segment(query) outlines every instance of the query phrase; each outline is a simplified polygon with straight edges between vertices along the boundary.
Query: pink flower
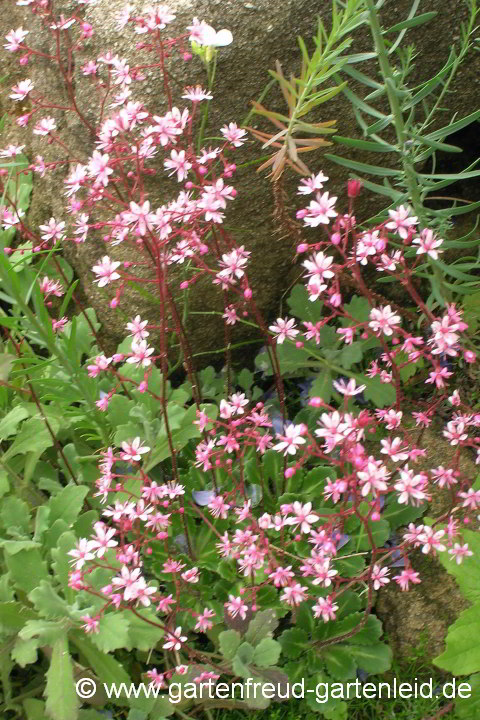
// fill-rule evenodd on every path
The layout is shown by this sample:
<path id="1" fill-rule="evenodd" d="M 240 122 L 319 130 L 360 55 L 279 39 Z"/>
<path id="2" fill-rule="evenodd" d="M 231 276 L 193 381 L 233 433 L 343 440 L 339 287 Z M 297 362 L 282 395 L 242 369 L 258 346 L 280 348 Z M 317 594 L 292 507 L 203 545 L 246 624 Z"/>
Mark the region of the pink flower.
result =
<path id="1" fill-rule="evenodd" d="M 352 378 L 347 383 L 345 380 L 335 381 L 333 383 L 334 388 L 340 393 L 348 397 L 352 397 L 361 393 L 366 389 L 366 385 L 361 385 L 358 387 L 356 387 L 356 380 Z"/>
<path id="2" fill-rule="evenodd" d="M 229 594 L 229 601 L 225 605 L 226 608 L 229 615 L 234 618 L 239 614 L 242 619 L 245 619 L 248 607 L 240 596 L 234 597 L 236 596 Z"/>
<path id="3" fill-rule="evenodd" d="M 129 442 L 122 442 L 121 446 L 123 451 L 120 455 L 122 460 L 129 461 L 141 461 L 141 455 L 149 452 L 151 447 L 143 446 L 140 437 L 136 437 L 133 441 Z"/>
<path id="4" fill-rule="evenodd" d="M 30 79 L 26 79 L 26 80 L 19 82 L 18 85 L 12 87 L 13 92 L 9 97 L 14 100 L 24 100 L 30 92 L 34 89 L 34 85 Z"/>
<path id="5" fill-rule="evenodd" d="M 219 130 L 225 138 L 227 140 L 235 147 L 239 147 L 244 144 L 247 133 L 246 131 L 237 127 L 236 123 L 229 123 L 229 126 L 226 125 Z"/>
<path id="6" fill-rule="evenodd" d="M 184 149 L 178 152 L 174 149 L 172 149 L 170 159 L 164 160 L 164 165 L 167 169 L 171 169 L 169 176 L 176 172 L 178 181 L 181 182 L 187 177 L 188 171 L 192 166 L 192 164 L 186 160 L 186 155 Z"/>
<path id="7" fill-rule="evenodd" d="M 286 338 L 293 340 L 300 331 L 296 329 L 295 321 L 296 320 L 285 318 L 286 319 L 278 318 L 275 325 L 269 326 L 269 330 L 276 334 L 276 340 L 278 344 L 282 344 Z"/>
<path id="8" fill-rule="evenodd" d="M 311 530 L 311 524 L 316 522 L 320 519 L 316 514 L 311 512 L 312 504 L 310 501 L 304 505 L 297 501 L 293 502 L 293 511 L 296 517 L 290 517 L 285 521 L 287 525 L 293 525 L 296 529 L 299 525 L 301 533 L 305 534 L 309 534 Z"/>
<path id="9" fill-rule="evenodd" d="M 93 618 L 88 614 L 81 616 L 80 620 L 81 619 L 86 623 L 82 627 L 87 634 L 92 633 L 99 633 L 98 625 L 99 627 L 99 619 Z"/>
<path id="10" fill-rule="evenodd" d="M 403 205 L 395 210 L 389 210 L 388 212 L 392 221 L 387 223 L 385 227 L 390 230 L 395 231 L 403 239 L 407 239 L 409 230 L 415 225 L 418 224 L 418 218 L 414 216 L 410 216 L 411 210 L 410 206 L 403 206 Z"/>
<path id="11" fill-rule="evenodd" d="M 56 129 L 56 124 L 55 120 L 51 117 L 46 117 L 37 122 L 33 129 L 33 133 L 42 136 L 46 136 L 52 131 Z"/>
<path id="12" fill-rule="evenodd" d="M 295 583 L 294 585 L 288 586 L 284 589 L 283 593 L 280 597 L 280 600 L 283 601 L 292 606 L 296 606 L 305 600 L 307 596 L 307 592 L 308 588 L 300 585 L 300 583 Z"/>
<path id="13" fill-rule="evenodd" d="M 228 516 L 228 510 L 230 509 L 230 505 L 226 503 L 221 495 L 217 495 L 212 498 L 208 505 L 210 511 L 213 517 L 220 517 L 225 520 Z"/>
<path id="14" fill-rule="evenodd" d="M 316 603 L 313 607 L 314 613 L 315 618 L 321 617 L 325 622 L 332 621 L 336 619 L 336 612 L 339 606 L 333 602 L 331 596 L 327 596 L 326 598 L 322 597 L 318 598 Z"/>
<path id="15" fill-rule="evenodd" d="M 467 543 L 462 546 L 458 543 L 455 543 L 453 548 L 447 552 L 452 555 L 451 560 L 455 559 L 457 564 L 460 565 L 465 557 L 473 556 L 473 552 L 469 550 L 469 547 Z"/>
<path id="16" fill-rule="evenodd" d="M 167 642 L 163 644 L 163 649 L 177 651 L 181 650 L 182 646 L 187 640 L 187 636 L 182 636 L 182 629 L 179 625 L 174 632 L 167 629 L 165 635 L 168 639 Z"/>
<path id="17" fill-rule="evenodd" d="M 25 30 L 21 27 L 16 30 L 11 30 L 5 37 L 8 43 L 4 45 L 5 49 L 10 52 L 16 52 L 21 46 L 25 38 L 30 32 Z"/>
<path id="18" fill-rule="evenodd" d="M 384 585 L 388 584 L 391 580 L 387 577 L 389 570 L 387 566 L 382 568 L 375 564 L 372 572 L 371 579 L 373 580 L 373 584 L 374 590 L 378 590 Z"/>
<path id="19" fill-rule="evenodd" d="M 290 424 L 284 428 L 285 435 L 277 434 L 277 438 L 281 438 L 281 442 L 274 446 L 273 450 L 280 452 L 284 450 L 284 455 L 290 454 L 295 455 L 299 445 L 305 444 L 306 440 L 302 435 L 305 434 L 305 427 L 303 424 L 297 425 Z"/>
<path id="20" fill-rule="evenodd" d="M 408 591 L 409 587 L 409 583 L 417 584 L 421 582 L 419 578 L 419 573 L 414 571 L 411 567 L 407 569 L 404 569 L 401 573 L 393 578 L 397 583 L 401 587 L 402 591 Z"/>
<path id="21" fill-rule="evenodd" d="M 391 336 L 394 330 L 396 330 L 401 322 L 401 317 L 393 312 L 390 305 L 378 308 L 373 308 L 370 313 L 370 319 L 369 326 L 373 329 L 375 333 L 383 332 L 386 336 Z"/>
<path id="22" fill-rule="evenodd" d="M 412 242 L 413 245 L 419 245 L 416 255 L 425 254 L 425 253 L 433 259 L 437 260 L 439 253 L 444 252 L 436 248 L 440 247 L 443 243 L 443 239 L 437 239 L 437 237 L 432 230 L 424 229 L 421 232 L 419 237 L 415 238 Z"/>
<path id="23" fill-rule="evenodd" d="M 184 95 L 182 95 L 182 99 L 187 99 L 193 102 L 199 102 L 203 100 L 210 100 L 214 98 L 209 92 L 205 90 L 199 85 L 192 87 L 187 87 Z"/>
<path id="24" fill-rule="evenodd" d="M 104 256 L 98 264 L 92 267 L 92 271 L 97 275 L 97 279 L 93 282 L 98 283 L 98 287 L 103 287 L 115 280 L 121 277 L 115 270 L 122 264 L 118 261 L 112 261 L 108 256 Z"/>
<path id="25" fill-rule="evenodd" d="M 329 224 L 331 218 L 336 217 L 337 213 L 333 208 L 337 200 L 337 197 L 329 197 L 329 193 L 327 192 L 323 194 L 317 193 L 315 200 L 311 201 L 309 205 L 304 212 L 303 218 L 305 225 L 312 227 L 316 227 L 321 224 Z"/>
<path id="26" fill-rule="evenodd" d="M 302 194 L 304 195 L 311 194 L 323 188 L 323 183 L 330 179 L 322 173 L 324 172 L 321 172 L 316 175 L 312 175 L 308 178 L 302 178 L 298 187 L 298 194 Z"/>

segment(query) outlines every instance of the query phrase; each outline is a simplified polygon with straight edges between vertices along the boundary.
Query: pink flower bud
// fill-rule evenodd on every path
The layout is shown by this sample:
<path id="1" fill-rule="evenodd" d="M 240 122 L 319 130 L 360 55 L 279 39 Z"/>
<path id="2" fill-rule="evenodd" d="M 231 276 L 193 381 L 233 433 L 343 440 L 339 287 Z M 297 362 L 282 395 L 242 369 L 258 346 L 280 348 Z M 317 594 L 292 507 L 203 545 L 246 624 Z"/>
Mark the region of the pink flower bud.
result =
<path id="1" fill-rule="evenodd" d="M 180 285 L 180 289 L 185 290 L 187 289 L 189 285 L 188 281 L 183 281 Z"/>
<path id="2" fill-rule="evenodd" d="M 28 64 L 29 60 L 29 56 L 27 55 L 23 56 L 19 59 L 19 64 L 22 66 L 24 66 Z"/>
<path id="3" fill-rule="evenodd" d="M 311 397 L 308 404 L 313 407 L 319 408 L 324 406 L 324 402 L 322 398 L 318 397 Z"/>
<path id="4" fill-rule="evenodd" d="M 372 521 L 375 522 L 380 520 L 380 513 L 377 511 L 376 511 L 372 513 L 371 518 Z"/>
<path id="5" fill-rule="evenodd" d="M 294 467 L 289 467 L 291 468 L 287 468 L 284 473 L 284 477 L 288 479 L 289 478 L 293 477 L 295 475 L 296 471 Z"/>
<path id="6" fill-rule="evenodd" d="M 247 287 L 244 292 L 244 298 L 248 300 L 252 298 L 252 293 L 253 295 L 251 288 Z"/>
<path id="7" fill-rule="evenodd" d="M 303 219 L 308 213 L 307 209 L 301 209 L 296 212 L 296 218 L 299 219 Z"/>
<path id="8" fill-rule="evenodd" d="M 185 184 L 185 188 L 188 190 L 193 188 L 194 186 L 193 182 L 189 181 L 188 180 Z"/>
<path id="9" fill-rule="evenodd" d="M 304 343 L 301 341 L 297 341 L 296 344 L 296 348 L 298 348 L 299 349 L 304 347 Z"/>
<path id="10" fill-rule="evenodd" d="M 298 254 L 302 253 L 307 252 L 309 248 L 308 244 L 304 243 L 302 243 L 297 246 L 296 251 Z"/>
<path id="11" fill-rule="evenodd" d="M 347 185 L 347 193 L 349 198 L 354 198 L 358 196 L 362 190 L 363 184 L 360 180 L 354 179 L 349 179 Z"/>
<path id="12" fill-rule="evenodd" d="M 339 245 L 341 241 L 341 234 L 338 232 L 336 232 L 331 235 L 330 239 L 333 245 Z"/>
<path id="13" fill-rule="evenodd" d="M 197 171 L 199 175 L 203 176 L 207 174 L 208 173 L 208 169 L 204 166 L 203 165 L 199 167 Z"/>
<path id="14" fill-rule="evenodd" d="M 183 53 L 183 59 L 186 63 L 187 62 L 191 60 L 193 56 L 192 53 L 188 52 L 184 52 L 186 53 Z"/>
<path id="15" fill-rule="evenodd" d="M 118 300 L 117 298 L 113 298 L 110 303 L 110 308 L 114 309 L 116 308 L 118 304 Z"/>
<path id="16" fill-rule="evenodd" d="M 470 350 L 465 350 L 464 353 L 464 358 L 467 363 L 474 363 L 476 360 L 476 353 Z"/>

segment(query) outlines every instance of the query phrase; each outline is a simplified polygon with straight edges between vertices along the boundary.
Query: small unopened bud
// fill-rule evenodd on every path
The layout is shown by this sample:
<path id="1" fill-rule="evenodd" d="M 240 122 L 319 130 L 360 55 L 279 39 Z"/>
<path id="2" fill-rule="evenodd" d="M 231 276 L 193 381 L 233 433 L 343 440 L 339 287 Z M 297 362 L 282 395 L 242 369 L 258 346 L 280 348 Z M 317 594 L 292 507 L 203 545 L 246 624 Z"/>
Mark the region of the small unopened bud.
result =
<path id="1" fill-rule="evenodd" d="M 248 300 L 252 298 L 252 293 L 253 295 L 251 288 L 247 287 L 244 291 L 244 295 L 245 299 L 249 299 Z"/>
<path id="2" fill-rule="evenodd" d="M 308 404 L 313 407 L 319 408 L 324 406 L 324 402 L 322 398 L 316 396 L 311 398 L 310 399 Z"/>
<path id="3" fill-rule="evenodd" d="M 296 471 L 294 467 L 289 467 L 291 468 L 287 468 L 284 473 L 285 478 L 289 479 L 295 475 Z"/>
<path id="4" fill-rule="evenodd" d="M 474 363 L 476 360 L 476 353 L 470 350 L 465 350 L 464 354 L 464 358 L 467 363 Z"/>
<path id="5" fill-rule="evenodd" d="M 360 193 L 363 187 L 363 183 L 357 179 L 349 179 L 347 185 L 347 193 L 349 198 L 356 198 Z"/>
<path id="6" fill-rule="evenodd" d="M 304 343 L 301 341 L 297 341 L 296 344 L 296 348 L 300 349 L 304 347 Z"/>
<path id="7" fill-rule="evenodd" d="M 336 232 L 332 234 L 330 238 L 331 242 L 335 245 L 339 245 L 341 241 L 341 234 L 338 232 Z"/>
<path id="8" fill-rule="evenodd" d="M 302 253 L 307 252 L 309 247 L 308 244 L 304 243 L 302 243 L 297 246 L 296 251 L 298 254 Z"/>
<path id="9" fill-rule="evenodd" d="M 186 63 L 187 62 L 191 60 L 193 56 L 192 53 L 188 52 L 184 52 L 186 53 L 183 53 L 183 59 Z"/>
<path id="10" fill-rule="evenodd" d="M 182 281 L 184 282 L 180 283 L 180 289 L 184 290 L 188 289 L 189 284 L 188 281 Z"/>
<path id="11" fill-rule="evenodd" d="M 375 522 L 380 520 L 380 513 L 376 511 L 372 513 L 371 518 L 372 521 Z"/>

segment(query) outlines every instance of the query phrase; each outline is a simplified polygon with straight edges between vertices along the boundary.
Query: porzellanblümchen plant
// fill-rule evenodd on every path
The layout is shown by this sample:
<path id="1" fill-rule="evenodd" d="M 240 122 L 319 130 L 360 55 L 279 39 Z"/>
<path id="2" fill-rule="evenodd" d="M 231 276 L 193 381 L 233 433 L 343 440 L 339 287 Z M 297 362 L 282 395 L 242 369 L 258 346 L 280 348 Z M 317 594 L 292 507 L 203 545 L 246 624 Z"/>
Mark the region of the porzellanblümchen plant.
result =
<path id="1" fill-rule="evenodd" d="M 21 233 L 33 256 L 28 293 L 14 281 L 11 247 L 0 260 L 1 277 L 10 283 L 16 317 L 5 320 L 12 352 L 22 358 L 17 336 L 25 328 L 65 385 L 63 400 L 38 364 L 30 385 L 34 390 L 37 419 L 46 423 L 56 408 L 87 423 L 88 437 L 62 446 L 62 429 L 50 426 L 48 452 L 57 451 L 62 484 L 31 521 L 27 505 L 10 496 L 2 518 L 5 567 L 0 618 L 12 661 L 31 666 L 40 648 L 49 661 L 45 710 L 54 720 L 81 717 L 73 680 L 87 667 L 103 682 L 128 683 L 145 675 L 160 696 L 129 699 L 122 693 L 111 702 L 128 707 L 136 719 L 188 712 L 200 698 L 203 708 L 236 707 L 231 681 L 255 679 L 263 689 L 273 683 L 280 698 L 287 683 L 304 679 L 307 690 L 326 682 L 337 685 L 337 694 L 320 703 L 313 692 L 304 702 L 331 719 L 347 716 L 343 682 L 355 679 L 359 669 L 376 674 L 389 668 L 392 650 L 380 640 L 383 627 L 372 613 L 375 591 L 393 580 L 403 592 L 422 580 L 408 556 L 418 546 L 426 555 L 444 551 L 459 563 L 471 553 L 461 529 L 475 521 L 480 495 L 459 465 L 461 451 L 479 451 L 479 420 L 454 386 L 455 368 L 476 361 L 459 309 L 451 303 L 436 316 L 411 280 L 419 261 L 440 254 L 443 241 L 405 205 L 391 210 L 386 221 L 362 231 L 354 220 L 354 204 L 362 185 L 357 180 L 348 183 L 349 210 L 342 214 L 322 172 L 302 179 L 298 192 L 309 204 L 297 212 L 297 220 L 318 232 L 318 240 L 298 244 L 305 280 L 288 301 L 293 313 L 270 324 L 259 312 L 247 270 L 253 254 L 222 227 L 227 204 L 235 199 L 233 152 L 246 140 L 246 132 L 231 122 L 222 128 L 218 147 L 197 149 L 195 127 L 199 103 L 210 102 L 211 92 L 190 87 L 175 105 L 165 60 L 192 41 L 209 63 L 223 36 L 197 18 L 180 38 L 167 38 L 164 30 L 175 18 L 165 5 L 135 15 L 128 8 L 120 20 L 143 36 L 141 47 L 164 75 L 167 109 L 160 116 L 132 97 L 141 71 L 110 53 L 81 64 L 104 95 L 103 112 L 90 155 L 77 162 L 65 181 L 68 214 L 31 229 L 7 192 L 3 219 Z M 52 317 L 51 297 L 66 290 L 66 300 L 76 289 L 66 275 L 68 290 L 41 273 L 43 259 L 54 260 L 64 241 L 89 242 L 101 237 L 107 245 L 132 244 L 142 255 L 140 260 L 119 262 L 105 252 L 92 269 L 96 284 L 117 287 L 110 307 L 121 309 L 126 283 L 148 284 L 158 295 L 158 318 L 128 317 L 127 338 L 111 356 L 102 352 L 96 321 L 85 311 L 72 319 Z M 223 295 L 227 342 L 232 325 L 248 321 L 264 334 L 266 349 L 257 364 L 272 382 L 273 401 L 246 370 L 234 375 L 228 353 L 222 393 L 209 374 L 198 373 L 174 291 L 189 289 L 200 277 L 209 278 Z M 60 152 L 58 162 L 37 157 L 31 169 L 43 175 L 69 156 L 53 117 L 42 114 L 55 104 L 37 93 L 28 78 L 12 88 L 13 100 L 29 96 L 33 109 L 19 121 Z M 83 53 L 82 41 L 94 31 L 79 14 L 57 18 L 50 2 L 35 0 L 29 4 L 53 35 L 55 50 L 39 57 L 62 69 L 63 51 Z M 450 466 L 437 466 L 422 443 L 422 429 L 429 426 L 440 408 L 451 413 L 442 435 L 454 450 Z M 401 283 L 419 314 L 383 302 L 362 276 L 365 265 Z M 157 167 L 160 154 L 166 172 L 174 174 L 183 189 L 167 206 L 151 207 L 143 182 Z M 283 380 L 302 368 L 311 379 L 306 407 L 294 413 Z M 172 699 L 169 688 L 228 682 L 232 696 Z M 32 61 L 39 52 L 27 42 L 27 31 L 22 28 L 9 32 L 6 49 Z M 435 486 L 449 490 L 449 507 L 441 516 L 420 521 Z M 180 346 L 187 377 L 174 389 L 168 379 L 174 366 L 168 351 L 172 332 Z M 426 389 L 411 412 L 403 406 L 406 381 L 424 371 Z M 30 474 L 43 453 L 28 454 L 28 429 L 22 443 L 11 442 L 9 458 L 24 457 Z M 27 416 L 13 407 L 4 426 L 7 445 Z M 70 107 L 88 126 L 75 101 L 76 88 L 65 73 Z M 99 459 L 95 478 L 80 469 L 92 466 L 92 454 Z M 80 317 L 82 322 L 83 353 L 76 346 Z M 160 334 L 157 347 L 147 340 L 155 329 Z M 430 460 L 428 469 L 416 469 L 418 458 Z M 343 282 L 357 293 L 346 301 Z M 70 372 L 73 400 L 67 399 Z M 173 271 L 184 266 L 184 280 Z"/>

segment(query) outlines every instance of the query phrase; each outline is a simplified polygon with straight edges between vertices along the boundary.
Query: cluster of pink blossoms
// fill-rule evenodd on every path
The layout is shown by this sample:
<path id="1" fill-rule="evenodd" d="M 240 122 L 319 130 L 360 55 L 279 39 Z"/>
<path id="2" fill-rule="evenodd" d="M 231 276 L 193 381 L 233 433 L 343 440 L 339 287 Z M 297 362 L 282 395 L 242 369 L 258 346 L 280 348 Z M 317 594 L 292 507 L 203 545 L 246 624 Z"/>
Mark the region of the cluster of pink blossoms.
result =
<path id="1" fill-rule="evenodd" d="M 188 612 L 195 620 L 195 632 L 206 633 L 219 618 L 211 607 L 200 611 L 182 607 L 182 594 L 200 583 L 202 568 L 179 559 L 172 528 L 173 519 L 184 516 L 187 502 L 217 535 L 217 553 L 234 564 L 245 586 L 224 603 L 231 619 L 257 609 L 257 594 L 262 587 L 273 586 L 288 609 L 309 602 L 315 617 L 327 622 L 335 620 L 340 595 L 353 582 L 339 571 L 345 524 L 366 504 L 363 526 L 380 521 L 383 505 L 393 497 L 400 505 L 416 507 L 427 504 L 433 486 L 450 489 L 454 501 L 446 528 L 410 523 L 396 548 L 372 547 L 372 563 L 355 579 L 378 589 L 393 579 L 404 592 L 421 580 L 407 558 L 409 550 L 418 546 L 426 554 L 447 551 L 457 563 L 472 554 L 462 537 L 460 517 L 467 526 L 479 510 L 480 494 L 459 470 L 459 448 L 474 448 L 480 464 L 479 415 L 471 412 L 457 391 L 448 387 L 452 373 L 444 359 L 462 357 L 468 364 L 475 361 L 475 352 L 462 346 L 462 333 L 467 329 L 460 310 L 451 303 L 439 318 L 426 309 L 429 325 L 414 337 L 393 303 L 379 304 L 363 283 L 359 268 L 370 265 L 383 274 L 405 279 L 406 290 L 412 292 L 410 261 L 398 244 L 416 249 L 415 263 L 426 255 L 436 261 L 443 241 L 428 229 L 417 230 L 419 222 L 407 205 L 390 211 L 387 221 L 372 230 L 359 231 L 354 216 L 336 211 L 337 198 L 322 190 L 328 178 L 321 172 L 301 181 L 298 195 L 315 197 L 296 216 L 308 228 L 318 228 L 325 239 L 312 246 L 300 244 L 298 254 L 310 253 L 303 263 L 308 298 L 323 303 L 324 314 L 318 323 L 305 322 L 303 334 L 292 317 L 279 318 L 269 327 L 271 347 L 293 341 L 299 348 L 311 340 L 320 345 L 322 327 L 344 318 L 348 323 L 337 329 L 340 341 L 349 346 L 357 339 L 377 338 L 383 351 L 364 374 L 396 387 L 397 403 L 388 409 L 355 411 L 355 399 L 366 389 L 352 378 L 335 381 L 334 388 L 344 399 L 343 408 L 327 404 L 319 397 L 310 398 L 310 406 L 323 409 L 313 433 L 303 424 L 288 423 L 273 436 L 272 420 L 262 402 L 253 406 L 243 392 L 233 392 L 220 403 L 218 421 L 199 409 L 196 422 L 203 437 L 195 449 L 195 467 L 212 479 L 217 468 L 225 473 L 225 486 L 211 485 L 204 511 L 177 477 L 159 485 L 141 467 L 151 450 L 139 436 L 122 443 L 121 450 L 107 449 L 102 455 L 96 493 L 105 509 L 90 538 L 81 538 L 70 554 L 73 567 L 69 582 L 72 588 L 101 595 L 106 602 L 96 617 L 84 616 L 86 632 L 97 633 L 103 613 L 120 608 L 154 607 L 165 631 L 164 650 L 182 652 L 189 637 L 176 622 L 177 613 Z M 21 210 L 1 208 L 2 228 L 18 227 L 37 253 L 69 240 L 80 243 L 95 239 L 111 246 L 129 242 L 154 259 L 161 275 L 170 265 L 188 266 L 189 278 L 179 286 L 185 290 L 205 273 L 227 298 L 223 317 L 228 325 L 235 325 L 253 297 L 246 272 L 251 252 L 235 244 L 223 228 L 226 207 L 237 195 L 229 182 L 236 170 L 229 154 L 244 143 L 246 132 L 231 122 L 220 129 L 223 139 L 217 147 L 194 148 L 192 128 L 199 103 L 211 101 L 212 93 L 201 87 L 187 87 L 181 98 L 192 105 L 178 108 L 171 100 L 164 115 L 156 115 L 134 97 L 135 86 L 146 79 L 141 69 L 109 51 L 98 57 L 82 61 L 82 74 L 100 93 L 103 109 L 92 154 L 71 166 L 64 184 L 68 222 L 52 216 L 34 233 L 24 225 Z M 319 498 L 282 503 L 275 512 L 257 513 L 243 478 L 244 463 L 253 454 L 263 455 L 268 450 L 276 451 L 285 463 L 285 480 L 320 461 L 332 468 Z M 400 408 L 399 368 L 421 362 L 432 368 L 425 382 L 442 392 L 413 417 L 418 428 L 428 427 L 440 403 L 448 401 L 453 413 L 443 432 L 455 453 L 450 467 L 417 468 L 427 451 L 416 445 L 413 431 Z M 146 370 L 138 391 L 148 392 L 149 374 L 156 358 L 154 348 L 148 345 L 149 323 L 137 314 L 125 327 L 132 339 L 130 352 L 96 356 L 86 368 L 91 379 L 105 373 L 117 375 L 118 384 L 96 402 L 103 412 L 123 379 L 116 367 L 124 362 Z M 63 159 L 51 163 L 39 154 L 31 168 L 42 177 L 67 161 L 52 107 L 28 77 L 12 87 L 11 99 L 17 103 L 28 98 L 33 108 L 17 120 L 19 127 L 33 126 L 32 131 L 46 145 L 57 145 Z M 166 6 L 159 4 L 136 16 L 130 5 L 118 15 L 118 28 L 130 25 L 142 39 L 138 50 L 155 51 L 159 35 L 176 17 Z M 82 42 L 93 34 L 93 27 L 78 16 L 54 18 L 45 0 L 18 0 L 41 15 L 56 38 L 72 29 L 72 50 L 83 52 Z M 102 251 L 92 270 L 99 288 L 115 283 L 118 288 L 110 307 L 119 305 L 126 282 L 140 282 L 133 263 L 116 261 Z M 185 51 L 185 41 L 210 49 L 231 43 L 231 35 L 195 18 L 182 38 L 163 40 L 162 52 Z M 144 181 L 158 172 L 158 153 L 162 153 L 161 171 L 183 185 L 175 199 L 153 208 L 144 189 Z M 369 318 L 359 323 L 344 307 L 340 282 L 341 274 L 349 272 L 370 304 Z M 28 32 L 21 27 L 7 34 L 5 50 L 20 54 L 23 67 L 39 52 L 27 45 Z M 160 583 L 149 575 L 145 561 L 156 541 L 167 551 Z M 376 458 L 365 440 L 378 425 L 393 432 L 381 440 Z M 111 571 L 111 581 L 100 589 L 89 584 L 92 570 L 100 566 Z M 47 277 L 40 282 L 44 297 L 59 296 L 63 289 Z M 124 487 L 130 470 L 132 465 L 141 481 L 137 495 Z M 5 158 L 19 156 L 25 145 L 10 145 L 0 153 Z M 401 555 L 405 567 L 392 577 L 390 568 L 396 553 Z M 162 687 L 170 675 L 150 670 L 151 680 Z M 96 208 L 109 208 L 110 218 L 99 221 L 95 217 Z M 215 524 L 226 521 L 229 529 L 219 532 Z M 78 5 L 93 5 L 95 0 L 78 0 Z"/>

